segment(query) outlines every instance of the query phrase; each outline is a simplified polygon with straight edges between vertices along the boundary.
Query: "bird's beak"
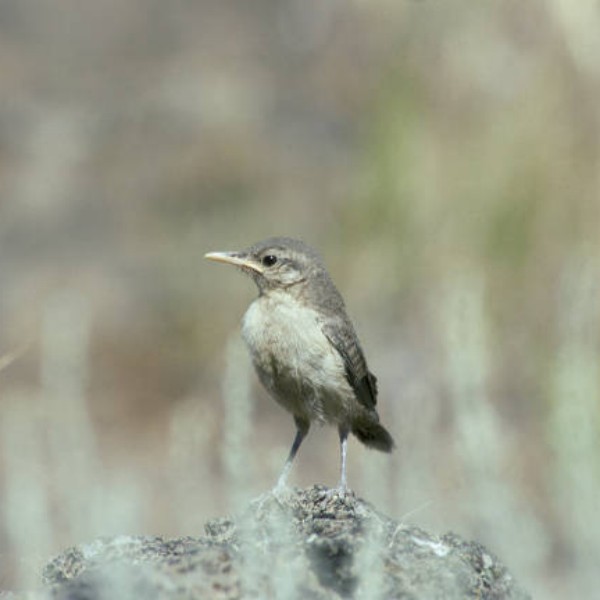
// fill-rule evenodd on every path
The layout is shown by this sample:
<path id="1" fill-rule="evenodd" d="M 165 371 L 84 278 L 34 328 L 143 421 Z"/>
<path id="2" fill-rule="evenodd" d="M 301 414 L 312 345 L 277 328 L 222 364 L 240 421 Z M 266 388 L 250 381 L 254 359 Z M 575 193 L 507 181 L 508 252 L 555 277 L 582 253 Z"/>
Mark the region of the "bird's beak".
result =
<path id="1" fill-rule="evenodd" d="M 205 258 L 214 261 L 233 265 L 245 269 L 249 269 L 259 273 L 263 272 L 261 265 L 255 262 L 244 252 L 210 252 L 205 254 Z"/>

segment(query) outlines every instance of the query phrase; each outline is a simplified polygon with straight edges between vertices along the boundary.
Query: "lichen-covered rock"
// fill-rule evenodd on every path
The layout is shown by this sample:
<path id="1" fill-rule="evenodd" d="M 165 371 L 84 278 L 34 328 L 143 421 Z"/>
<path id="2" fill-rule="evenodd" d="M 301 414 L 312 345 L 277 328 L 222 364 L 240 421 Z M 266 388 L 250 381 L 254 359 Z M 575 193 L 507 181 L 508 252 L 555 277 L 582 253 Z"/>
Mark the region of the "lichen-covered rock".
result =
<path id="1" fill-rule="evenodd" d="M 455 535 L 433 536 L 415 527 L 404 526 L 386 517 L 350 493 L 342 496 L 319 485 L 305 490 L 290 490 L 282 495 L 266 494 L 250 504 L 244 513 L 233 518 L 220 518 L 207 523 L 205 537 L 167 540 L 157 537 L 124 537 L 102 540 L 67 550 L 46 567 L 44 577 L 53 597 L 62 600 L 87 600 L 120 598 L 167 599 L 307 598 L 312 599 L 356 598 L 407 599 L 525 599 L 529 596 L 520 589 L 502 564 L 479 544 L 465 541 Z"/>

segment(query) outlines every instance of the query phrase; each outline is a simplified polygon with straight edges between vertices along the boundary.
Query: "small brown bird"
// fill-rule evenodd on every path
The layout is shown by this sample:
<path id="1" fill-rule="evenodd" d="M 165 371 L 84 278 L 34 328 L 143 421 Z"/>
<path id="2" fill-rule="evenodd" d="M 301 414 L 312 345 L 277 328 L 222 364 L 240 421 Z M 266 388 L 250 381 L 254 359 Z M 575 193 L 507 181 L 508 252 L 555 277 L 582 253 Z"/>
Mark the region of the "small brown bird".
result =
<path id="1" fill-rule="evenodd" d="M 259 291 L 259 297 L 252 302 L 243 319 L 242 335 L 249 348 L 258 377 L 273 398 L 294 416 L 297 432 L 276 488 L 284 486 L 294 458 L 312 422 L 333 424 L 338 428 L 341 447 L 341 475 L 339 485 L 341 491 L 346 491 L 346 450 L 348 433 L 352 432 L 365 445 L 388 453 L 395 447 L 392 437 L 380 423 L 376 409 L 377 389 L 376 378 L 368 369 L 364 355 L 340 294 L 329 276 L 319 255 L 305 243 L 291 238 L 274 237 L 237 252 L 212 252 L 205 255 L 207 259 L 235 265 L 254 279 Z"/>

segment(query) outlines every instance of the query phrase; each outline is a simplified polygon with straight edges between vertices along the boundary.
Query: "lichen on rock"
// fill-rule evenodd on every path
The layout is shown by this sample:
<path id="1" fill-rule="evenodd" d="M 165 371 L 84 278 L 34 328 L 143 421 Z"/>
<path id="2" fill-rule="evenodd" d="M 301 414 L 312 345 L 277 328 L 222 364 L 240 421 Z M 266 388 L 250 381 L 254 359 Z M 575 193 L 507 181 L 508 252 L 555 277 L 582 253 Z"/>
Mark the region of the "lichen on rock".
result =
<path id="1" fill-rule="evenodd" d="M 514 599 L 519 600 L 529 598 L 495 556 L 477 543 L 465 541 L 455 534 L 434 536 L 416 527 L 403 525 L 385 516 L 350 492 L 342 495 L 321 486 L 314 486 L 304 490 L 290 489 L 282 494 L 267 493 L 249 504 L 242 513 L 230 518 L 217 518 L 206 523 L 204 536 L 168 540 L 158 537 L 121 537 L 101 540 L 67 550 L 48 564 L 44 572 L 44 579 L 54 598 L 62 600 L 90 600 L 109 598 L 177 599 L 308 598 L 314 599 L 357 598 L 407 599 L 436 598 Z"/>

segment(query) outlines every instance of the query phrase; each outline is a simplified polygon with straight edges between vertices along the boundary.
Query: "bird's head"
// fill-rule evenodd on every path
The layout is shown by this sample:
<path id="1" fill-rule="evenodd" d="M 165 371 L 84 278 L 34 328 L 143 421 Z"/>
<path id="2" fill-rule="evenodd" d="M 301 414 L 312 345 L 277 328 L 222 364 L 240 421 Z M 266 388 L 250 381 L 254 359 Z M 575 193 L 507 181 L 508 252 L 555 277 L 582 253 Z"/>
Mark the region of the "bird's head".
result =
<path id="1" fill-rule="evenodd" d="M 252 276 L 261 293 L 277 289 L 285 289 L 307 282 L 325 272 L 322 260 L 316 252 L 303 242 L 291 238 L 277 237 L 259 242 L 244 250 L 229 252 L 211 252 L 205 255 L 207 259 L 229 264 L 239 267 L 246 273 Z"/>

